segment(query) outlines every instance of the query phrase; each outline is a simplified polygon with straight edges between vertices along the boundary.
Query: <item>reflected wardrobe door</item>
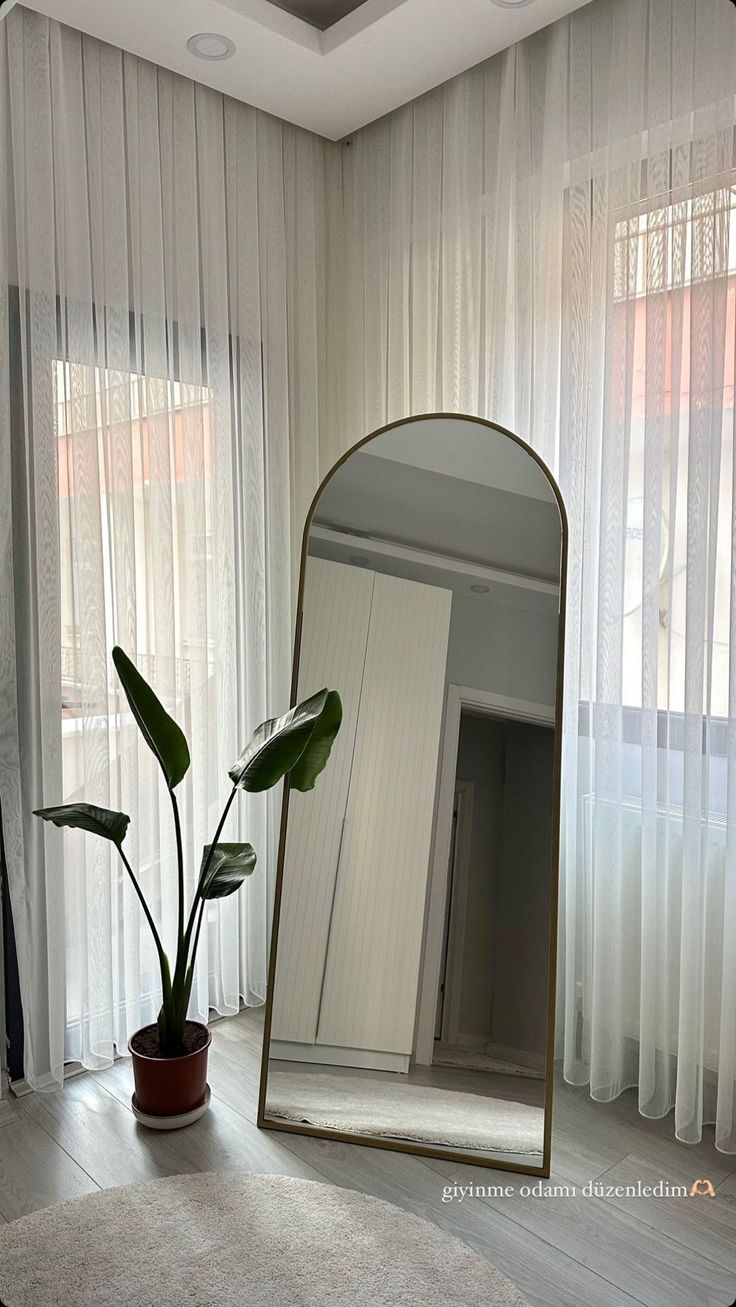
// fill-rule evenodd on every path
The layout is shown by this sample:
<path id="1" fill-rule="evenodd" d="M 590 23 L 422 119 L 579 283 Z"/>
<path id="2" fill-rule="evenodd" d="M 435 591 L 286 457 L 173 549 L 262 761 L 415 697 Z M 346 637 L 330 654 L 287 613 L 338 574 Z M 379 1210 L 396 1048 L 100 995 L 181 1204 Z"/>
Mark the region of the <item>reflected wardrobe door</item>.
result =
<path id="1" fill-rule="evenodd" d="M 313 692 L 324 678 L 340 688 L 345 716 L 327 774 L 313 794 L 291 794 L 282 909 L 284 949 L 278 966 L 272 1032 L 281 1058 L 405 1069 L 413 1037 L 444 692 L 451 592 L 319 559 L 311 559 L 306 575 L 303 647 L 309 650 L 300 673 L 299 696 Z"/>
<path id="2" fill-rule="evenodd" d="M 279 953 L 272 1022 L 273 1039 L 311 1044 L 315 1043 L 334 888 L 352 764 L 373 591 L 373 573 L 312 558 L 306 579 L 302 640 L 304 654 L 300 667 L 298 696 L 301 700 L 326 685 L 341 687 L 344 719 L 330 757 L 330 765 L 313 791 L 304 794 L 293 790 L 289 797 L 289 824 L 285 856 L 280 931 L 284 943 Z"/>
<path id="3" fill-rule="evenodd" d="M 450 591 L 378 573 L 375 582 L 354 759 L 338 875 L 317 1038 L 318 1044 L 399 1054 L 407 1061 L 412 1049 L 421 957 L 421 947 L 443 706 L 451 598 Z"/>

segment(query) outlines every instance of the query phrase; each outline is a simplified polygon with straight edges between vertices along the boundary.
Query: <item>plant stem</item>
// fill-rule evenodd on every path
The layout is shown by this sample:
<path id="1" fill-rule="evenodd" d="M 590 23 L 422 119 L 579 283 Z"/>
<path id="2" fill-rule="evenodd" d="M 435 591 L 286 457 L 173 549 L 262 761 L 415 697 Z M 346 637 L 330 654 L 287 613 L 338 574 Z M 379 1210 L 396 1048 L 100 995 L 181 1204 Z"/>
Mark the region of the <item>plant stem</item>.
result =
<path id="1" fill-rule="evenodd" d="M 173 789 L 169 789 L 172 805 L 176 838 L 178 873 L 178 908 L 177 935 L 178 945 L 181 946 L 184 927 L 184 870 L 183 847 L 180 816 L 176 796 Z"/>
<path id="2" fill-rule="evenodd" d="M 153 918 L 144 897 L 138 881 L 128 860 L 121 846 L 117 845 L 119 854 L 134 887 L 154 938 L 160 962 L 168 964 L 161 940 Z"/>
<path id="3" fill-rule="evenodd" d="M 237 791 L 238 786 L 234 786 L 227 801 L 211 843 L 209 847 L 209 852 L 202 868 L 187 924 L 185 935 L 185 957 L 188 957 L 189 947 L 195 916 L 200 899 L 200 888 L 204 881 L 220 836 Z M 197 946 L 195 942 L 195 951 Z"/>
<path id="4" fill-rule="evenodd" d="M 199 906 L 199 915 L 192 950 L 191 961 L 185 973 L 182 989 L 181 1004 L 182 1023 L 186 1020 L 186 1011 L 188 1007 L 192 985 L 195 962 L 200 932 L 206 905 L 206 901 L 201 898 Z"/>
<path id="5" fill-rule="evenodd" d="M 199 939 L 205 908 L 206 901 L 203 898 L 200 902 L 200 907 L 199 916 L 191 952 L 191 967 L 193 968 L 198 946 Z"/>
<path id="6" fill-rule="evenodd" d="M 188 1003 L 188 990 L 191 984 L 191 974 L 198 945 L 205 900 L 201 898 L 200 891 L 208 870 L 218 841 L 234 799 L 238 786 L 234 786 L 227 801 L 202 868 L 185 930 L 183 928 L 183 887 L 180 882 L 180 905 L 182 909 L 179 925 L 179 932 L 172 990 L 177 1007 L 176 1020 L 183 1025 L 186 1015 L 184 1008 Z M 177 842 L 179 850 L 181 835 L 178 823 L 178 811 L 172 791 L 175 819 L 177 823 Z M 199 917 L 190 963 L 190 944 L 198 909 Z M 179 866 L 181 871 L 183 865 L 183 859 L 179 851 Z"/>
<path id="7" fill-rule="evenodd" d="M 123 851 L 121 845 L 116 845 L 121 859 L 133 885 L 153 936 L 158 955 L 162 982 L 162 1010 L 158 1018 L 159 1037 L 162 1050 L 166 1045 L 171 1036 L 172 988 L 169 962 L 163 947 L 160 936 L 137 879 L 129 861 Z M 162 1012 L 164 1018 L 162 1030 Z"/>

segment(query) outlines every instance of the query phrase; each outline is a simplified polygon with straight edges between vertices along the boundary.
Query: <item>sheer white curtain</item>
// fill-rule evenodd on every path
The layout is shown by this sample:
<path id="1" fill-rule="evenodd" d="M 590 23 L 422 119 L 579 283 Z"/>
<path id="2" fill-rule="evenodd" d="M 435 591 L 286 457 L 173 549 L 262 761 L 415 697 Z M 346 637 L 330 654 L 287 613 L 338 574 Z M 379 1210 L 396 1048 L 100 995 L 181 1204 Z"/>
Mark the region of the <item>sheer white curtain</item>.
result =
<path id="1" fill-rule="evenodd" d="M 736 281 L 736 21 L 727 0 L 596 0 L 566 19 L 357 134 L 343 146 L 344 241 L 332 269 L 342 292 L 332 315 L 329 441 L 334 454 L 369 429 L 412 412 L 456 409 L 497 419 L 531 442 L 557 472 L 569 509 L 571 540 L 568 610 L 561 906 L 559 1028 L 565 1075 L 604 1101 L 637 1084 L 641 1113 L 658 1116 L 675 1107 L 674 1127 L 681 1140 L 699 1139 L 703 1122 L 715 1122 L 717 1147 L 736 1152 L 736 674 L 734 561 L 734 372 Z"/>
<path id="2" fill-rule="evenodd" d="M 137 907 L 105 849 L 33 822 L 31 807 L 80 794 L 132 814 L 132 844 L 165 925 L 172 916 L 171 833 L 157 780 L 118 700 L 108 655 L 116 639 L 133 654 L 189 731 L 194 763 L 184 792 L 189 879 L 212 827 L 227 763 L 253 725 L 286 702 L 295 529 L 317 476 L 352 441 L 386 420 L 441 408 L 496 418 L 533 443 L 558 473 L 570 514 L 559 1038 L 567 1076 L 604 1100 L 637 1083 L 641 1112 L 658 1116 L 674 1105 L 677 1136 L 693 1140 L 713 1120 L 719 1148 L 736 1151 L 736 657 L 732 651 L 734 466 L 736 23 L 728 0 L 595 0 L 574 15 L 334 147 L 17 8 L 0 28 L 0 789 L 25 1004 L 28 1071 L 36 1085 L 60 1077 L 65 1056 L 100 1066 L 156 1008 L 152 960 Z M 261 854 L 261 877 L 211 915 L 197 979 L 196 1012 L 262 999 L 275 797 L 269 810 L 250 800 L 238 820 Z"/>
<path id="3" fill-rule="evenodd" d="M 156 768 L 119 696 L 109 654 L 116 641 L 132 656 L 189 736 L 193 765 L 181 789 L 188 888 L 228 791 L 227 768 L 257 723 L 289 703 L 293 566 L 301 522 L 318 470 L 319 383 L 323 368 L 322 305 L 326 145 L 317 138 L 17 7 L 0 26 L 0 528 L 2 535 L 0 690 L 2 808 L 26 1027 L 26 1075 L 36 1087 L 61 1079 L 65 1059 L 101 1067 L 159 1007 L 155 957 L 132 888 L 104 842 L 50 829 L 31 816 L 32 807 L 80 798 L 126 811 L 132 818 L 126 846 L 169 942 L 175 925 L 174 832 Z M 268 921 L 278 798 L 244 797 L 230 832 L 253 841 L 260 867 L 241 893 L 210 907 L 197 973 L 191 1014 L 228 1013 L 265 997 Z"/>

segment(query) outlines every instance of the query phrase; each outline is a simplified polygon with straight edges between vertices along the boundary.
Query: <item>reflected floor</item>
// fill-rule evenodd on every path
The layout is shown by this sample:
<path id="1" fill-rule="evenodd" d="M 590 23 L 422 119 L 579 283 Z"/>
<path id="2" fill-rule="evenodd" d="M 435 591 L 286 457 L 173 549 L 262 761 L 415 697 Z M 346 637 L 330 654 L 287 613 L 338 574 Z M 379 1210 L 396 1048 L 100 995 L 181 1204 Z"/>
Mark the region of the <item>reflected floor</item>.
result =
<path id="1" fill-rule="evenodd" d="M 490 1045 L 481 1041 L 471 1046 L 462 1046 L 454 1044 L 435 1043 L 433 1062 L 435 1066 L 443 1066 L 540 1080 L 544 1080 L 544 1073 L 521 1064 L 502 1060 L 495 1056 Z"/>
<path id="2" fill-rule="evenodd" d="M 541 1166 L 544 1122 L 542 1082 L 525 1081 L 526 1101 L 521 1101 L 519 1080 L 512 1087 L 498 1083 L 512 1078 L 432 1067 L 413 1068 L 409 1075 L 351 1068 L 327 1067 L 272 1059 L 269 1065 L 267 1113 L 270 1117 L 345 1133 L 390 1138 L 513 1159 Z"/>
<path id="3" fill-rule="evenodd" d="M 544 1106 L 545 1088 L 543 1079 L 507 1074 L 490 1073 L 485 1070 L 461 1069 L 454 1066 L 424 1065 L 412 1065 L 408 1072 L 396 1072 L 367 1068 L 358 1070 L 352 1067 L 279 1059 L 271 1057 L 268 1064 L 275 1069 L 291 1072 L 308 1073 L 321 1069 L 335 1076 L 360 1076 L 364 1078 L 428 1085 L 498 1098 L 510 1099 L 535 1106 Z"/>

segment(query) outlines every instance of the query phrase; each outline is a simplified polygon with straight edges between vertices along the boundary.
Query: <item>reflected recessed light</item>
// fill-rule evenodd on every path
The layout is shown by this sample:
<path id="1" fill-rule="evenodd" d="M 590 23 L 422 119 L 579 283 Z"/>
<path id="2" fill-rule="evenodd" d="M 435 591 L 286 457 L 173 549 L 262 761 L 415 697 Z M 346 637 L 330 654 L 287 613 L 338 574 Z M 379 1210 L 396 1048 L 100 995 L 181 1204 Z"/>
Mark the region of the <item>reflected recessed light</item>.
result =
<path id="1" fill-rule="evenodd" d="M 489 585 L 481 584 L 472 584 L 470 587 L 471 591 L 475 593 L 482 594 L 488 593 L 490 589 Z"/>
<path id="2" fill-rule="evenodd" d="M 187 47 L 192 54 L 199 58 L 207 60 L 224 60 L 233 56 L 236 48 L 233 42 L 226 36 L 215 33 L 199 33 L 191 37 L 187 42 Z"/>
<path id="3" fill-rule="evenodd" d="M 366 557 L 362 556 L 350 556 L 348 561 L 352 564 L 356 566 L 369 566 L 369 561 Z"/>

